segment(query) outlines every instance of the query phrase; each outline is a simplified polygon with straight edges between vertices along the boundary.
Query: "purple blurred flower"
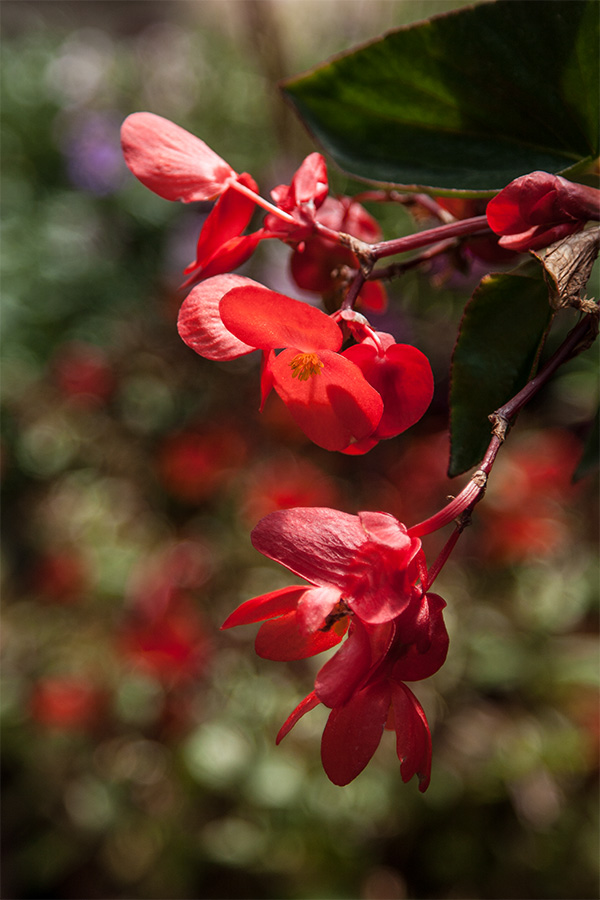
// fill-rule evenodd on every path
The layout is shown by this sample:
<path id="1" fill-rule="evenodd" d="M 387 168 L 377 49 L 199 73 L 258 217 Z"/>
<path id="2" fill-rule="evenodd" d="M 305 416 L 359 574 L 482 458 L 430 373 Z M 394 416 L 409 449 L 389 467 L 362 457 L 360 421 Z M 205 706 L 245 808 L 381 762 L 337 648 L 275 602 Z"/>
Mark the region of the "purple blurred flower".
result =
<path id="1" fill-rule="evenodd" d="M 62 147 L 67 163 L 67 170 L 69 178 L 76 187 L 99 195 L 107 195 L 120 189 L 124 182 L 127 171 L 123 161 L 120 145 L 120 118 L 108 113 L 92 112 L 88 111 L 77 116 L 66 131 Z"/>

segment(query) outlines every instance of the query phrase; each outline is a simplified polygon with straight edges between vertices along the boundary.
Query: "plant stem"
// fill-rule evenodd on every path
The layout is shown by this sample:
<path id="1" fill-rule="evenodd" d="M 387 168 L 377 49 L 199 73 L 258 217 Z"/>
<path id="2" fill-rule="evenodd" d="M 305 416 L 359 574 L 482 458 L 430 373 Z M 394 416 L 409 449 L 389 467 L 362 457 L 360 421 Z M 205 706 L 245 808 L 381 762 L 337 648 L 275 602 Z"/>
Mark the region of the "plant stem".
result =
<path id="1" fill-rule="evenodd" d="M 587 315 L 576 324 L 559 347 L 535 377 L 528 382 L 525 387 L 488 417 L 493 424 L 493 435 L 482 461 L 463 490 L 448 504 L 431 517 L 408 529 L 408 534 L 413 537 L 420 537 L 438 530 L 464 514 L 469 513 L 483 496 L 488 478 L 510 425 L 520 410 L 549 380 L 560 366 L 590 346 L 598 335 L 598 319 L 596 315 Z"/>

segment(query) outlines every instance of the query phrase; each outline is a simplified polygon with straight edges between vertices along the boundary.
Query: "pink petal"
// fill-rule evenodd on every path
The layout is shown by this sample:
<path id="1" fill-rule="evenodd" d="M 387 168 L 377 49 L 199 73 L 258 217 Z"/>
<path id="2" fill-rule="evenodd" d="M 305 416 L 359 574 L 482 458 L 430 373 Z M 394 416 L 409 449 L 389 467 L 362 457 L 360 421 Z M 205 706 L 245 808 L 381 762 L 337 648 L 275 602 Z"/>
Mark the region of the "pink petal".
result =
<path id="1" fill-rule="evenodd" d="M 401 764 L 401 775 L 404 782 L 408 782 L 416 773 L 419 778 L 419 791 L 424 792 L 430 783 L 431 761 L 431 738 L 428 724 L 423 709 L 414 695 L 407 686 L 401 683 L 392 682 L 392 699 L 394 723 L 397 740 L 397 754 Z"/>
<path id="2" fill-rule="evenodd" d="M 256 637 L 255 644 L 255 650 L 258 656 L 275 661 L 289 661 L 303 659 L 318 654 L 338 644 L 343 638 L 343 623 L 338 623 L 338 628 L 332 628 L 326 632 L 319 631 L 313 634 L 304 634 L 299 631 L 295 610 L 278 618 L 269 620 L 262 625 Z"/>
<path id="3" fill-rule="evenodd" d="M 344 705 L 333 709 L 329 717 L 322 737 L 321 756 L 324 769 L 328 777 L 334 784 L 342 786 L 349 783 L 365 768 L 380 743 L 390 704 L 390 689 L 386 680 L 380 680 L 368 685 L 356 694 Z"/>
<path id="4" fill-rule="evenodd" d="M 286 614 L 295 611 L 298 603 L 302 596 L 307 590 L 306 586 L 289 586 L 245 601 L 230 614 L 221 627 L 221 630 L 241 625 L 250 624 Z"/>
<path id="5" fill-rule="evenodd" d="M 121 142 L 126 163 L 135 176 L 149 189 L 168 200 L 181 200 L 185 202 L 212 200 L 222 192 L 229 180 L 236 177 L 236 172 L 201 140 L 167 119 L 148 112 L 136 112 L 126 118 L 121 128 Z"/>
<path id="6" fill-rule="evenodd" d="M 219 310 L 219 306 L 222 296 L 233 288 L 243 285 L 252 285 L 257 284 L 248 278 L 232 274 L 222 274 L 208 279 L 192 289 L 181 306 L 177 325 L 179 334 L 183 341 L 197 353 L 205 358 L 215 360 L 231 360 L 251 352 L 257 348 L 244 343 L 228 331 L 222 321 Z"/>
<path id="7" fill-rule="evenodd" d="M 296 574 L 317 585 L 335 586 L 343 591 L 348 583 L 349 571 L 358 550 L 365 542 L 365 535 L 358 517 L 333 509 L 312 507 L 278 510 L 266 516 L 256 525 L 251 534 L 252 545 L 264 555 L 280 563 Z"/>
<path id="8" fill-rule="evenodd" d="M 278 355 L 272 366 L 274 388 L 285 403 L 297 424 L 313 442 L 328 450 L 342 450 L 353 441 L 367 437 L 376 427 L 383 411 L 383 405 L 380 395 L 365 379 L 359 369 L 342 355 L 326 350 L 319 350 L 316 355 L 323 366 L 317 373 L 304 380 L 293 377 L 292 363 L 298 355 L 298 350 L 287 349 Z"/>
<path id="9" fill-rule="evenodd" d="M 339 588 L 326 586 L 324 587 L 317 587 L 306 590 L 298 604 L 297 613 L 298 626 L 300 631 L 305 634 L 313 633 L 325 625 L 325 620 L 342 597 Z"/>
<path id="10" fill-rule="evenodd" d="M 278 733 L 275 744 L 279 744 L 281 740 L 285 737 L 300 718 L 315 707 L 319 705 L 319 701 L 314 692 L 305 697 L 290 715 Z"/>
<path id="11" fill-rule="evenodd" d="M 343 338 L 342 333 L 337 324 L 328 316 L 317 308 L 254 284 L 255 285 L 232 290 L 221 300 L 221 316 L 228 329 L 242 341 L 265 350 L 291 347 L 308 352 L 322 348 L 335 351 L 340 348 Z"/>

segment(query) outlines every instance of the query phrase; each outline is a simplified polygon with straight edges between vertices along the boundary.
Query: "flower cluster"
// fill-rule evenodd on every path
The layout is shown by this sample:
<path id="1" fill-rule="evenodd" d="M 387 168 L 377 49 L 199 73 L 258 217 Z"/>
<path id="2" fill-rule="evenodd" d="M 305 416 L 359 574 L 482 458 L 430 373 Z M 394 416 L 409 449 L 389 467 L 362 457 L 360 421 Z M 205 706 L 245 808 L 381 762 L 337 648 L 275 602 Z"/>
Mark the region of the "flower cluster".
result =
<path id="1" fill-rule="evenodd" d="M 359 263 L 340 235 L 352 234 L 363 242 L 379 238 L 379 227 L 362 206 L 349 198 L 330 198 L 325 161 L 319 153 L 309 154 L 288 185 L 280 185 L 271 192 L 272 202 L 262 199 L 250 174 L 239 174 L 200 140 L 175 124 L 148 112 L 130 114 L 122 126 L 122 146 L 127 165 L 140 181 L 163 198 L 188 202 L 217 199 L 200 232 L 195 259 L 186 269 L 186 286 L 195 285 L 182 304 L 177 327 L 184 342 L 200 355 L 211 360 L 231 360 L 259 349 L 262 353 L 261 404 L 273 389 L 279 396 L 300 428 L 320 447 L 350 453 L 365 453 L 381 440 L 400 434 L 420 419 L 431 402 L 434 387 L 431 366 L 423 353 L 411 345 L 397 344 L 391 335 L 375 331 L 361 314 L 348 310 L 328 315 L 310 304 L 276 293 L 249 278 L 230 273 L 248 259 L 261 240 L 277 238 L 293 248 L 291 271 L 300 287 L 328 295 L 336 292 L 336 272 Z M 383 288 L 376 282 L 366 282 L 359 298 L 365 308 L 383 309 L 387 300 Z M 263 226 L 251 234 L 243 234 L 257 205 L 268 210 Z"/>
<path id="2" fill-rule="evenodd" d="M 354 515 L 327 508 L 297 508 L 273 512 L 260 521 L 251 534 L 255 549 L 307 580 L 310 584 L 286 587 L 246 601 L 228 617 L 222 628 L 262 622 L 255 644 L 258 655 L 271 660 L 295 660 L 309 657 L 342 643 L 340 649 L 319 669 L 313 690 L 292 713 L 279 731 L 278 743 L 304 714 L 321 703 L 331 710 L 322 738 L 322 761 L 327 776 L 337 785 L 347 784 L 363 770 L 376 750 L 385 728 L 394 730 L 403 781 L 418 775 L 421 792 L 429 785 L 431 762 L 431 737 L 424 711 L 406 682 L 419 681 L 435 673 L 445 661 L 449 641 L 442 615 L 445 603 L 438 595 L 427 592 L 428 577 L 421 542 L 388 513 L 364 512 Z"/>
<path id="3" fill-rule="evenodd" d="M 600 219 L 599 191 L 544 172 L 530 173 L 505 187 L 482 209 L 465 201 L 418 200 L 446 224 L 403 238 L 382 242 L 378 224 L 354 197 L 330 197 L 325 159 L 317 152 L 306 157 L 288 184 L 276 186 L 266 201 L 250 173 L 239 173 L 199 139 L 173 123 L 149 112 L 131 114 L 122 125 L 122 146 L 127 165 L 142 183 L 166 200 L 214 202 L 198 238 L 195 259 L 184 269 L 189 292 L 179 310 L 178 331 L 183 341 L 203 358 L 224 362 L 257 352 L 261 355 L 261 409 L 272 390 L 280 397 L 298 426 L 317 446 L 349 454 L 365 454 L 380 441 L 401 434 L 423 416 L 433 397 L 433 375 L 427 358 L 416 347 L 397 343 L 393 335 L 376 330 L 358 309 L 382 311 L 388 302 L 381 279 L 414 264 L 419 265 L 458 247 L 459 238 L 475 240 L 469 251 L 488 263 L 543 246 L 583 229 L 590 219 Z M 364 512 L 354 515 L 325 507 L 277 509 L 264 517 L 252 531 L 254 548 L 307 581 L 249 599 L 230 614 L 222 628 L 262 622 L 255 643 L 257 654 L 271 660 L 300 660 L 341 645 L 316 674 L 314 687 L 279 729 L 278 743 L 305 713 L 321 704 L 330 710 L 321 745 L 323 768 L 332 782 L 343 786 L 355 778 L 372 758 L 385 729 L 394 730 L 402 780 L 418 776 L 421 792 L 430 784 L 431 736 L 424 710 L 408 685 L 437 673 L 447 655 L 448 637 L 443 618 L 445 603 L 431 588 L 481 495 L 503 437 L 495 434 L 480 467 L 466 487 L 440 511 L 409 529 L 387 512 Z M 247 261 L 262 240 L 279 240 L 291 248 L 291 274 L 299 288 L 321 294 L 329 312 L 276 292 L 234 270 Z M 196 470 L 201 492 L 205 468 L 218 469 L 219 459 L 208 454 L 205 442 L 184 436 L 167 453 L 164 471 L 179 494 L 186 494 Z M 187 659 L 187 644 L 181 641 L 181 609 L 168 607 L 174 618 L 162 616 L 142 633 L 143 643 L 163 665 Z M 428 570 L 420 538 L 456 521 L 456 529 Z M 408 263 L 372 271 L 379 258 L 430 246 Z M 267 211 L 261 226 L 249 232 L 257 206 Z M 507 422 L 520 406 L 502 406 Z M 182 464 L 187 473 L 181 490 L 177 476 Z M 163 629 L 169 636 L 168 648 L 160 641 Z"/>

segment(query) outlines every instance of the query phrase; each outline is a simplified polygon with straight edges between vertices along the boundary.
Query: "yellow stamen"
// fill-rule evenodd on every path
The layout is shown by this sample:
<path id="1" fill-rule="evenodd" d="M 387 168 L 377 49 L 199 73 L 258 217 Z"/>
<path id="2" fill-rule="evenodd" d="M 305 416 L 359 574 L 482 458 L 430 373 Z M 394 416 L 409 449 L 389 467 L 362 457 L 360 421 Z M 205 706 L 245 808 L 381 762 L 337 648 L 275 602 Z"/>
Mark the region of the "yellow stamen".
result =
<path id="1" fill-rule="evenodd" d="M 299 381 L 305 381 L 317 374 L 324 365 L 319 358 L 316 353 L 301 353 L 294 357 L 290 364 L 293 379 L 297 377 Z"/>

